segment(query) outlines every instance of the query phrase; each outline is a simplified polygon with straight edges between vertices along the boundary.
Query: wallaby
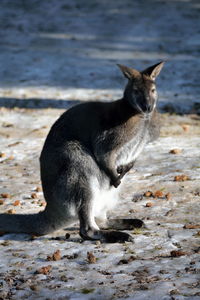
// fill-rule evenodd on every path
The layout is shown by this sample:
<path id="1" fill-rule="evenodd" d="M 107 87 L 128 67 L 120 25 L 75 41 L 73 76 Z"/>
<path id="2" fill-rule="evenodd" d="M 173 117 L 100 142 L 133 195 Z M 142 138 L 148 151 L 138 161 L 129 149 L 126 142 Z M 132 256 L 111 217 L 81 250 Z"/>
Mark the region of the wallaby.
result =
<path id="1" fill-rule="evenodd" d="M 47 203 L 45 210 L 36 214 L 20 214 L 14 215 L 0 214 L 0 231 L 8 232 L 28 233 L 38 235 L 45 235 L 55 230 L 69 225 L 80 219 L 80 235 L 83 239 L 100 240 L 104 242 L 117 242 L 132 241 L 132 236 L 125 232 L 112 230 L 100 230 L 97 224 L 98 220 L 106 222 L 107 218 L 106 212 L 117 204 L 121 181 L 126 173 L 132 168 L 136 159 L 146 144 L 156 139 L 159 135 L 160 128 L 158 114 L 156 110 L 157 95 L 155 81 L 163 66 L 164 62 L 160 62 L 140 72 L 136 70 L 122 65 L 118 65 L 124 75 L 128 80 L 122 99 L 111 102 L 90 102 L 76 105 L 65 112 L 53 125 L 46 139 L 40 158 L 40 164 L 41 178 L 44 196 Z M 124 219 L 118 220 L 114 219 L 109 221 L 115 229 L 124 230 L 142 226 L 143 222 L 138 219 Z"/>

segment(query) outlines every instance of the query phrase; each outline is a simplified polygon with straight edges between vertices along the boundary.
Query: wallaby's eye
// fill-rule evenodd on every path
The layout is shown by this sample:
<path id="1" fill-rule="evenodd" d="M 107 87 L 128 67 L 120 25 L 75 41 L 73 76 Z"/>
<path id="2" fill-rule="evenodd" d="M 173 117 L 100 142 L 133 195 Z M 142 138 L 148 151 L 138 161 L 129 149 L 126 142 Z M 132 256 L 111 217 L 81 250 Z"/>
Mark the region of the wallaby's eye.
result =
<path id="1" fill-rule="evenodd" d="M 151 92 L 154 93 L 155 93 L 156 89 L 155 91 L 155 88 L 152 88 Z"/>

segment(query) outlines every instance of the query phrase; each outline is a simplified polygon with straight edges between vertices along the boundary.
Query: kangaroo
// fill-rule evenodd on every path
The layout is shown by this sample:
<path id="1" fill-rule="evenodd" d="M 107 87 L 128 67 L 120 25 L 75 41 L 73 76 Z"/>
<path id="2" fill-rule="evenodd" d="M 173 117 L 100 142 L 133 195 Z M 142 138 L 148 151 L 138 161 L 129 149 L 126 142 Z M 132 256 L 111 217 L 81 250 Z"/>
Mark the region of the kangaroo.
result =
<path id="1" fill-rule="evenodd" d="M 103 242 L 116 242 L 133 241 L 132 236 L 125 232 L 118 230 L 130 229 L 143 226 L 143 221 L 138 219 L 107 219 L 107 211 L 116 206 L 121 185 L 125 175 L 133 166 L 135 161 L 147 143 L 154 141 L 159 135 L 160 128 L 158 114 L 156 110 L 157 95 L 155 81 L 165 62 L 160 62 L 140 72 L 136 70 L 122 65 L 118 65 L 124 75 L 128 80 L 122 99 L 107 103 L 99 102 L 91 102 L 79 104 L 66 111 L 54 124 L 50 130 L 43 147 L 40 158 L 40 164 L 41 178 L 44 196 L 47 203 L 45 210 L 36 214 L 18 214 L 14 215 L 0 214 L 0 231 L 8 233 L 25 233 L 39 235 L 44 235 L 71 224 L 76 220 L 80 220 L 80 236 L 87 240 L 99 240 Z M 115 230 L 100 229 L 97 224 L 111 224 Z"/>

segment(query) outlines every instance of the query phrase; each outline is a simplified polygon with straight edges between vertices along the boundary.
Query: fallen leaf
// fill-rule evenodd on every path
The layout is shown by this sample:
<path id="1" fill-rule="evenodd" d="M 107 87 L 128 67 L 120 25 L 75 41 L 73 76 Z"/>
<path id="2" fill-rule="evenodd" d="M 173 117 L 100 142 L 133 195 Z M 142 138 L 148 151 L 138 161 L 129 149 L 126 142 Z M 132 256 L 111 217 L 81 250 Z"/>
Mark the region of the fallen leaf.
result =
<path id="1" fill-rule="evenodd" d="M 188 176 L 183 174 L 184 175 L 178 175 L 174 177 L 174 181 L 178 181 L 181 182 L 186 181 L 190 179 Z"/>
<path id="2" fill-rule="evenodd" d="M 200 224 L 194 224 L 188 223 L 190 224 L 186 224 L 182 227 L 185 229 L 196 229 L 200 228 Z"/>
<path id="3" fill-rule="evenodd" d="M 170 253 L 171 257 L 178 257 L 182 256 L 187 255 L 187 253 L 181 250 L 172 250 Z"/>
<path id="4" fill-rule="evenodd" d="M 87 252 L 87 256 L 88 262 L 92 264 L 92 263 L 96 263 L 96 258 L 92 252 Z"/>
<path id="5" fill-rule="evenodd" d="M 48 275 L 52 268 L 52 266 L 50 265 L 42 267 L 40 269 L 36 270 L 36 272 L 34 273 L 39 274 Z"/>
<path id="6" fill-rule="evenodd" d="M 10 209 L 6 212 L 9 214 L 15 214 L 17 212 L 13 209 Z"/>
<path id="7" fill-rule="evenodd" d="M 171 154 L 179 154 L 183 151 L 181 149 L 175 148 L 177 149 L 173 149 L 168 152 Z"/>
<path id="8" fill-rule="evenodd" d="M 38 198 L 37 194 L 36 193 L 32 193 L 31 196 L 31 198 L 35 199 Z"/>
<path id="9" fill-rule="evenodd" d="M 19 141 L 8 145 L 8 147 L 12 147 L 17 145 L 21 143 L 23 143 Z"/>
<path id="10" fill-rule="evenodd" d="M 183 130 L 183 131 L 188 132 L 190 128 L 190 125 L 186 124 L 185 124 L 181 125 L 181 126 Z"/>
<path id="11" fill-rule="evenodd" d="M 144 193 L 144 196 L 146 197 L 150 197 L 154 194 L 150 191 L 148 191 Z"/>
<path id="12" fill-rule="evenodd" d="M 153 196 L 156 198 L 160 198 L 164 196 L 162 191 L 158 190 L 155 192 L 154 192 Z"/>
<path id="13" fill-rule="evenodd" d="M 16 200 L 13 204 L 13 206 L 19 206 L 21 204 L 19 200 Z"/>
<path id="14" fill-rule="evenodd" d="M 61 254 L 60 250 L 58 250 L 54 252 L 52 256 L 48 255 L 50 256 L 47 256 L 47 260 L 50 261 L 57 261 L 61 259 Z"/>
<path id="15" fill-rule="evenodd" d="M 167 200 L 171 200 L 171 194 L 168 192 L 165 196 Z"/>
<path id="16" fill-rule="evenodd" d="M 8 158 L 8 160 L 14 160 L 14 156 L 12 155 L 11 154 Z"/>
<path id="17" fill-rule="evenodd" d="M 3 198 L 11 198 L 11 195 L 8 193 L 2 193 L 0 196 Z"/>
<path id="18" fill-rule="evenodd" d="M 146 207 L 152 207 L 153 205 L 153 203 L 151 202 L 147 202 L 146 205 Z"/>

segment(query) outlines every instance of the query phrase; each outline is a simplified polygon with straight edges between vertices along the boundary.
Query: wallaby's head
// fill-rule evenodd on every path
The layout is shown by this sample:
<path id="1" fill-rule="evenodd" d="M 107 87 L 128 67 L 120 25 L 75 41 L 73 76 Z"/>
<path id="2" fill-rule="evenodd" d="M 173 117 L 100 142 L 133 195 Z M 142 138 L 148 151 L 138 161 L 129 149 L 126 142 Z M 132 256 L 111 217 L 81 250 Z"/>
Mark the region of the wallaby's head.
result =
<path id="1" fill-rule="evenodd" d="M 125 89 L 124 94 L 124 98 L 129 101 L 129 102 L 138 112 L 143 113 L 149 113 L 153 111 L 156 105 L 158 95 L 157 95 L 155 79 L 159 74 L 165 62 L 161 62 L 154 65 L 140 72 L 136 70 L 122 65 L 118 65 L 126 78 L 128 79 L 128 83 Z"/>

